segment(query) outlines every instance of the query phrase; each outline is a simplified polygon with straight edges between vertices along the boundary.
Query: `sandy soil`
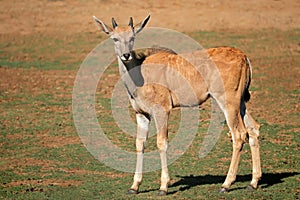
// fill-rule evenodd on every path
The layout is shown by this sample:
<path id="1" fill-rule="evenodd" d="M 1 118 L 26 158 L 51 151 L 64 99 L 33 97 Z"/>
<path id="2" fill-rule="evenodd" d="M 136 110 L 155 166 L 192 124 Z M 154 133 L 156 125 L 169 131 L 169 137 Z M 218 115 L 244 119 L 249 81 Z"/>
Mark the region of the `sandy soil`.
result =
<path id="1" fill-rule="evenodd" d="M 237 1 L 225 0 L 221 1 L 215 0 L 198 0 L 184 1 L 180 0 L 166 1 L 152 1 L 148 0 L 144 1 L 128 0 L 92 0 L 88 1 L 82 0 L 26 0 L 24 1 L 14 0 L 8 1 L 0 1 L 0 34 L 6 34 L 17 33 L 21 34 L 44 33 L 58 33 L 71 34 L 75 32 L 94 31 L 92 16 L 94 15 L 110 24 L 111 17 L 115 17 L 121 24 L 127 24 L 130 15 L 139 22 L 150 13 L 152 16 L 150 26 L 169 28 L 184 32 L 188 32 L 198 30 L 222 30 L 226 31 L 230 30 L 236 32 L 243 30 L 261 29 L 264 28 L 289 29 L 298 28 L 300 23 L 300 1 L 290 0 L 275 0 Z"/>

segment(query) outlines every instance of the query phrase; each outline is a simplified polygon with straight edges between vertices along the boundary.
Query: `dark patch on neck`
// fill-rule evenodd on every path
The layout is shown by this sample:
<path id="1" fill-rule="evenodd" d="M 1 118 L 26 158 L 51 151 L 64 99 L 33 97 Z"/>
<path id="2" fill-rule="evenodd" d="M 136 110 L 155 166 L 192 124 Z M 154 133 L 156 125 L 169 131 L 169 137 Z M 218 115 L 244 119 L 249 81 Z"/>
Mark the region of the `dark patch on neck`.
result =
<path id="1" fill-rule="evenodd" d="M 142 76 L 141 69 L 142 64 L 146 58 L 150 56 L 159 52 L 167 52 L 171 54 L 175 54 L 177 53 L 172 50 L 164 47 L 153 46 L 155 47 L 149 48 L 141 49 L 134 51 L 131 52 L 132 59 L 128 61 L 126 61 L 122 60 L 122 61 L 126 68 L 132 80 L 137 87 L 142 87 L 144 84 L 144 77 Z"/>
<path id="2" fill-rule="evenodd" d="M 141 72 L 141 66 L 146 57 L 145 56 L 139 57 L 137 57 L 135 51 L 132 51 L 131 53 L 132 59 L 128 61 L 126 61 L 122 60 L 122 61 L 126 68 L 132 80 L 137 87 L 142 87 L 144 84 L 144 79 Z"/>

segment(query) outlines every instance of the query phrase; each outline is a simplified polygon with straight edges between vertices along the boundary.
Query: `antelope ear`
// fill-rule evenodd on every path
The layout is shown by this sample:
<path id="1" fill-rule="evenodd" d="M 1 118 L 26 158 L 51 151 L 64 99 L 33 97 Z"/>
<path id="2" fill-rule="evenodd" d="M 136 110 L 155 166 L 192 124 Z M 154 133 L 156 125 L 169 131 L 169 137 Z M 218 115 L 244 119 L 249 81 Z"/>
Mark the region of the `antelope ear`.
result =
<path id="1" fill-rule="evenodd" d="M 114 29 L 118 26 L 114 18 L 112 18 L 112 22 L 113 28 Z"/>
<path id="2" fill-rule="evenodd" d="M 103 22 L 100 20 L 95 16 L 93 16 L 94 20 L 95 20 L 96 24 L 100 30 L 104 32 L 109 35 L 113 30 L 112 28 L 108 26 Z"/>
<path id="3" fill-rule="evenodd" d="M 135 26 L 136 32 L 136 34 L 143 30 L 143 29 L 146 25 L 150 18 L 150 15 L 148 15 L 144 20 Z"/>

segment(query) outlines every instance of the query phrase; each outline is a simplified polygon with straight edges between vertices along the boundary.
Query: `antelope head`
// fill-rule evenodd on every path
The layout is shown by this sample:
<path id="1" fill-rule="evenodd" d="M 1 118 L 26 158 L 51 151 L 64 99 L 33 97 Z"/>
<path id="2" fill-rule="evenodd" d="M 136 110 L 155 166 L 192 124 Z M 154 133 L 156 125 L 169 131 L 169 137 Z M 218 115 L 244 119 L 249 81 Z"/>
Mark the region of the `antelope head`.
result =
<path id="1" fill-rule="evenodd" d="M 134 26 L 132 17 L 131 16 L 129 22 L 128 26 L 118 26 L 118 25 L 113 17 L 112 20 L 112 28 L 108 26 L 103 22 L 96 17 L 95 16 L 93 17 L 99 29 L 109 35 L 112 40 L 114 41 L 115 47 L 115 52 L 117 57 L 124 61 L 128 61 L 132 59 L 132 54 L 131 54 L 133 50 L 134 42 L 136 36 L 145 26 L 150 18 L 149 14 L 143 21 Z"/>

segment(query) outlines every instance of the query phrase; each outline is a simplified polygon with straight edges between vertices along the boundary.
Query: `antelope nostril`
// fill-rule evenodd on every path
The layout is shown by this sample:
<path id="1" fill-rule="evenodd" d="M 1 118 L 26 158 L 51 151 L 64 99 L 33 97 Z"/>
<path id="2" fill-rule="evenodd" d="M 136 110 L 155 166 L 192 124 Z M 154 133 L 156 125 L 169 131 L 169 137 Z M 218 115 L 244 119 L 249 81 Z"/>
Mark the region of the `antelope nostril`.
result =
<path id="1" fill-rule="evenodd" d="M 124 57 L 127 61 L 130 57 L 130 53 L 127 53 L 123 54 Z"/>

